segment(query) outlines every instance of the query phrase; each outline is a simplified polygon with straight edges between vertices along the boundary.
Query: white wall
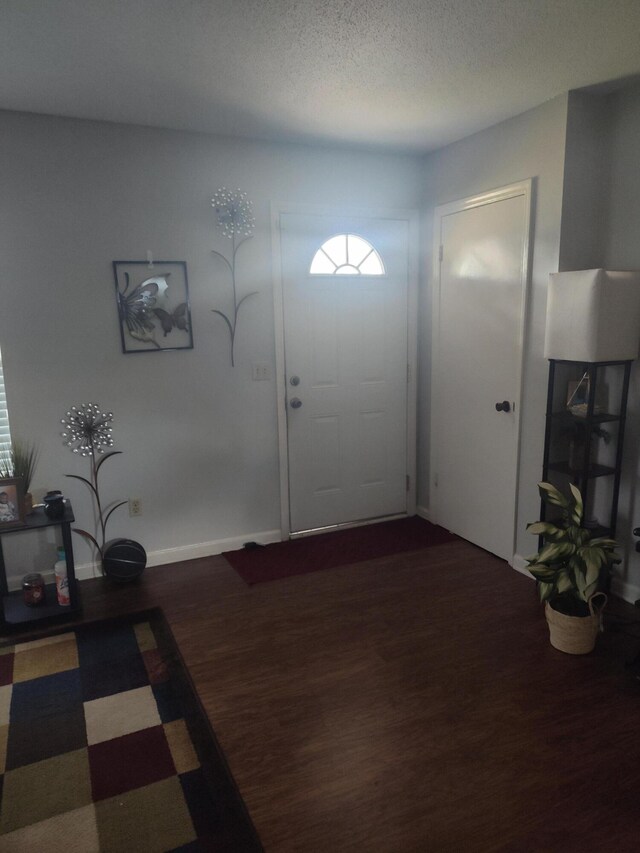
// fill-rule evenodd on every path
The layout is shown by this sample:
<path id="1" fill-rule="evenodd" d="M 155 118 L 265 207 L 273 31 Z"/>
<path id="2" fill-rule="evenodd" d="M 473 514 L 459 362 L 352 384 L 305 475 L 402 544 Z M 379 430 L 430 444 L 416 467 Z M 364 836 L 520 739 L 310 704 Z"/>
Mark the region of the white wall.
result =
<path id="1" fill-rule="evenodd" d="M 569 270 L 601 268 L 604 263 L 605 244 L 607 237 L 607 201 L 610 178 L 610 98 L 604 95 L 581 91 L 569 93 L 566 137 L 559 270 Z"/>
<path id="2" fill-rule="evenodd" d="M 604 266 L 613 270 L 640 270 L 640 84 L 636 84 L 610 97 L 610 177 Z M 632 529 L 640 524 L 640 500 L 636 492 L 640 486 L 640 363 L 636 361 L 632 370 L 627 419 L 617 536 L 626 552 L 627 560 L 622 570 L 621 582 L 615 587 L 629 600 L 640 599 L 640 555 L 635 552 Z"/>
<path id="3" fill-rule="evenodd" d="M 564 95 L 536 108 L 427 156 L 424 198 L 427 209 L 425 231 L 425 267 L 429 276 L 432 267 L 431 250 L 432 215 L 434 206 L 528 178 L 534 178 L 533 248 L 531 293 L 525 351 L 524 394 L 521 404 L 522 435 L 517 530 L 517 553 L 526 555 L 535 549 L 535 544 L 525 530 L 526 523 L 539 517 L 539 502 L 536 484 L 540 479 L 543 455 L 547 368 L 543 354 L 548 274 L 558 270 L 568 96 Z M 428 507 L 428 454 L 430 318 L 430 281 L 424 291 L 420 315 L 422 324 L 420 364 L 426 368 L 421 371 L 419 400 L 420 470 L 418 503 L 424 507 Z"/>
<path id="4" fill-rule="evenodd" d="M 61 488 L 72 500 L 80 526 L 91 526 L 91 511 L 80 483 L 64 479 L 64 473 L 87 473 L 87 464 L 62 445 L 59 420 L 70 405 L 92 400 L 114 412 L 115 448 L 125 453 L 104 465 L 104 494 L 107 499 L 140 497 L 144 515 L 130 519 L 125 508 L 114 515 L 109 532 L 141 541 L 154 563 L 214 552 L 220 540 L 275 536 L 279 530 L 279 502 L 275 381 L 252 382 L 251 363 L 264 362 L 275 368 L 269 202 L 346 206 L 418 208 L 422 194 L 423 161 L 416 157 L 213 138 L 203 135 L 5 112 L 0 114 L 0 333 L 13 434 L 38 441 L 43 455 L 34 482 L 36 497 L 48 488 Z M 122 355 L 111 266 L 113 259 L 144 259 L 149 248 L 156 258 L 187 260 L 195 350 Z M 243 307 L 236 344 L 236 368 L 230 368 L 228 337 L 222 320 L 210 312 L 213 307 L 229 309 L 229 284 L 210 250 L 230 247 L 215 228 L 210 196 L 219 186 L 242 187 L 254 202 L 255 236 L 238 254 L 239 292 L 260 291 Z M 47 568 L 52 548 L 44 544 L 21 570 Z M 8 562 L 16 565 L 19 535 L 5 538 Z M 88 563 L 91 551 L 75 536 L 76 562 Z"/>

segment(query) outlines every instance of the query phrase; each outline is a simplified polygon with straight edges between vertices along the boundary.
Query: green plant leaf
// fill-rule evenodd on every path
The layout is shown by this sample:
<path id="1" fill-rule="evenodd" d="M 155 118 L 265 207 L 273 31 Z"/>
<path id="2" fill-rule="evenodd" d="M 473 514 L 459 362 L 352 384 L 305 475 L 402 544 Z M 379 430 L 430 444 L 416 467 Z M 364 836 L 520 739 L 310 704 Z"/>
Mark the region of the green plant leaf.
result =
<path id="1" fill-rule="evenodd" d="M 556 588 L 558 593 L 566 592 L 573 589 L 574 585 L 573 581 L 570 577 L 567 571 L 561 571 L 558 575 L 556 582 Z"/>
<path id="2" fill-rule="evenodd" d="M 587 569 L 584 576 L 588 586 L 593 583 L 597 583 L 600 576 L 600 569 L 604 562 L 604 560 L 600 561 L 594 561 L 587 564 Z"/>
<path id="3" fill-rule="evenodd" d="M 529 567 L 528 570 L 537 581 L 548 583 L 555 583 L 557 572 L 557 570 L 543 564 Z"/>
<path id="4" fill-rule="evenodd" d="M 583 502 L 581 494 L 578 488 L 572 483 L 570 483 L 570 489 L 573 496 L 574 506 L 571 512 L 571 519 L 576 526 L 580 525 L 582 521 L 584 509 L 583 508 Z"/>
<path id="5" fill-rule="evenodd" d="M 574 572 L 575 584 L 576 589 L 579 596 L 581 600 L 586 601 L 585 594 L 586 589 L 587 585 L 585 576 L 582 571 L 578 570 Z"/>
<path id="6" fill-rule="evenodd" d="M 554 584 L 550 583 L 541 582 L 539 585 L 539 591 L 540 601 L 544 601 L 549 600 L 554 590 Z"/>
<path id="7" fill-rule="evenodd" d="M 588 585 L 598 578 L 601 566 L 606 562 L 606 557 L 604 553 L 600 548 L 586 546 L 579 549 L 578 555 L 584 561 L 585 567 L 585 574 Z"/>
<path id="8" fill-rule="evenodd" d="M 542 500 L 551 504 L 561 507 L 566 510 L 569 506 L 569 501 L 556 487 L 549 483 L 545 482 L 540 482 L 538 485 L 539 490 Z"/>
<path id="9" fill-rule="evenodd" d="M 575 553 L 575 544 L 568 542 L 555 542 L 543 546 L 538 555 L 538 561 L 542 563 L 550 563 L 565 562 L 568 557 Z"/>
<path id="10" fill-rule="evenodd" d="M 596 546 L 601 547 L 607 550 L 617 548 L 619 543 L 613 539 L 605 537 L 599 537 L 590 540 L 589 543 L 590 546 Z"/>
<path id="11" fill-rule="evenodd" d="M 549 522 L 540 521 L 527 524 L 526 531 L 534 535 L 542 535 L 546 538 L 553 541 L 562 541 L 566 536 L 566 531 L 567 530 Z"/>

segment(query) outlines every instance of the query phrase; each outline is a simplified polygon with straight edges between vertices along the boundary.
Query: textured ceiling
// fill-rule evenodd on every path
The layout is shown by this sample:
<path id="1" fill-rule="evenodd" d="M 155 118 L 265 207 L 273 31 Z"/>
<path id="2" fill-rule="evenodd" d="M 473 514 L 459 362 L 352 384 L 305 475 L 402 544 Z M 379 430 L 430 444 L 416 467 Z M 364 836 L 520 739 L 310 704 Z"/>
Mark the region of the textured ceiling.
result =
<path id="1" fill-rule="evenodd" d="M 278 0 L 0 0 L 0 108 L 262 138 L 393 147 L 426 151 L 472 133 L 572 89 L 640 73 L 640 0 Z"/>

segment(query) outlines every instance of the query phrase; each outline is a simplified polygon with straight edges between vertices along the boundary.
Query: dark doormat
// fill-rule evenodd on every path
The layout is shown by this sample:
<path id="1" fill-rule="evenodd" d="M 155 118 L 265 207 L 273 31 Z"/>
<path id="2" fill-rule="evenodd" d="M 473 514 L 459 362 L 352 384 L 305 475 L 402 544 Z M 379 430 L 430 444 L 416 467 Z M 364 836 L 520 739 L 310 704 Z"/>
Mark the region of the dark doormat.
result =
<path id="1" fill-rule="evenodd" d="M 4 754 L 0 744 L 1 777 L 0 840 L 1 850 L 84 851 L 259 851 L 263 850 L 161 610 L 156 609 L 121 618 L 105 620 L 51 633 L 39 639 L 2 645 L 0 652 L 0 730 L 6 738 Z"/>
<path id="2" fill-rule="evenodd" d="M 454 541 L 458 538 L 444 529 L 417 516 L 340 530 L 268 545 L 227 552 L 223 555 L 246 583 L 250 585 L 392 555 L 396 553 L 422 549 Z"/>

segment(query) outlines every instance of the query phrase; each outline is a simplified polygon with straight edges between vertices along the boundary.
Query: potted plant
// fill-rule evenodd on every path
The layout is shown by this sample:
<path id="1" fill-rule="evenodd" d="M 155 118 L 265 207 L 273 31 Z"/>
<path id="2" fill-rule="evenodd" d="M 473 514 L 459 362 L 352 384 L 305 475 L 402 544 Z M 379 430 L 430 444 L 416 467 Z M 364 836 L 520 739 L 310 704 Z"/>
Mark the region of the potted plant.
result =
<path id="1" fill-rule="evenodd" d="M 551 521 L 538 521 L 527 525 L 528 532 L 542 537 L 543 543 L 537 554 L 528 560 L 529 571 L 538 582 L 540 599 L 545 602 L 545 614 L 549 625 L 551 645 L 566 653 L 581 654 L 590 652 L 594 647 L 600 624 L 600 614 L 607 598 L 601 587 L 615 560 L 616 541 L 606 537 L 592 538 L 592 531 L 582 526 L 584 511 L 582 496 L 578 488 L 570 484 L 571 496 L 567 497 L 550 483 L 541 482 L 538 486 L 543 502 L 557 509 L 558 517 Z"/>
<path id="2" fill-rule="evenodd" d="M 30 513 L 34 509 L 30 487 L 39 456 L 39 452 L 35 444 L 21 441 L 14 439 L 9 449 L 3 451 L 0 457 L 0 477 L 18 477 L 23 480 L 25 513 Z"/>

